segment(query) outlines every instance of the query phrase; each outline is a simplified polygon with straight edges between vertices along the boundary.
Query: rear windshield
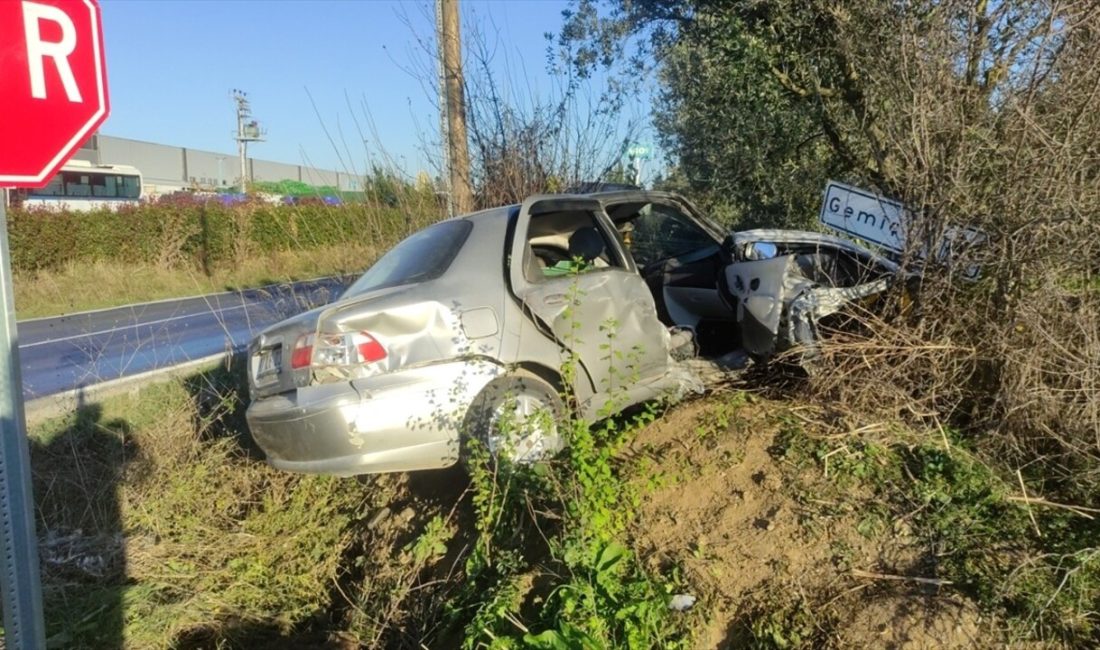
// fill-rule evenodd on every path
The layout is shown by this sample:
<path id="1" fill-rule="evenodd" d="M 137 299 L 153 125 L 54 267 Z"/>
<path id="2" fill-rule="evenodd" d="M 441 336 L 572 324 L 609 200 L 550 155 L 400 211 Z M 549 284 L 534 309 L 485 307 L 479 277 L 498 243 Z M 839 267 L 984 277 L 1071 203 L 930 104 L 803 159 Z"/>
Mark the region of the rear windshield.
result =
<path id="1" fill-rule="evenodd" d="M 467 238 L 473 226 L 468 220 L 454 220 L 439 223 L 418 232 L 405 239 L 383 256 L 346 290 L 343 296 L 348 297 L 380 289 L 432 280 L 442 275 L 450 265 Z"/>

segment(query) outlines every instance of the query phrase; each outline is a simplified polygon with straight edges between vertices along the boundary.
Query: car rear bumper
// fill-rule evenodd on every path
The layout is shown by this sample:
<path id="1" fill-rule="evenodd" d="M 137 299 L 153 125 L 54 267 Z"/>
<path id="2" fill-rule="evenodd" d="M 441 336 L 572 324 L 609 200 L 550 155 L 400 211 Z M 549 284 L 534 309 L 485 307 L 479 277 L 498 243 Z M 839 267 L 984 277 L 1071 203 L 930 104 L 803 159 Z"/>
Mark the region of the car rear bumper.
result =
<path id="1" fill-rule="evenodd" d="M 293 472 L 347 475 L 438 468 L 455 464 L 459 454 L 459 433 L 469 405 L 487 383 L 502 372 L 501 367 L 489 361 L 473 360 L 430 365 L 348 382 L 313 385 L 253 401 L 247 411 L 247 420 L 253 437 L 274 467 Z"/>

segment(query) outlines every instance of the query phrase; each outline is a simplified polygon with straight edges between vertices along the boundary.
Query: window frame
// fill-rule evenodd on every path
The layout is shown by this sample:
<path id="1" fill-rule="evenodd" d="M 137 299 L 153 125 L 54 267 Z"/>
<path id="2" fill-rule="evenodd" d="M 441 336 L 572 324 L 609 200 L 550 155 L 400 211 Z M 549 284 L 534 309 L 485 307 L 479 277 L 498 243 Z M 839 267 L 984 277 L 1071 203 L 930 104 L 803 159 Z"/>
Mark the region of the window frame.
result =
<path id="1" fill-rule="evenodd" d="M 353 297 L 374 291 L 434 281 L 445 274 L 453 264 L 473 231 L 473 223 L 466 219 L 455 219 L 440 222 L 427 227 L 407 237 L 389 250 L 373 264 L 341 294 L 341 299 Z M 414 257 L 423 260 L 430 260 L 431 266 L 414 273 L 404 273 L 401 277 L 363 286 L 361 283 L 373 272 L 377 273 L 379 268 L 392 256 L 402 251 L 404 246 L 409 248 L 408 254 L 412 254 L 411 242 L 435 232 L 439 231 L 431 240 L 441 239 L 446 245 L 429 255 L 419 249 Z"/>

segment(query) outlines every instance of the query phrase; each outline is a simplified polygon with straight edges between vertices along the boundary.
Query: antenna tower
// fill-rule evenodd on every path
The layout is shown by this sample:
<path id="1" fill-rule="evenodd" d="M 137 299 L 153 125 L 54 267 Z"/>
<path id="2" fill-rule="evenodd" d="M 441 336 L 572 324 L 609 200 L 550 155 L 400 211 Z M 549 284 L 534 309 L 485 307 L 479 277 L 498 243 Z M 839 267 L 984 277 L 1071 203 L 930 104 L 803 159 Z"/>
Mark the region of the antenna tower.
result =
<path id="1" fill-rule="evenodd" d="M 240 167 L 240 191 L 243 193 L 247 192 L 248 177 L 247 160 L 247 147 L 249 142 L 260 142 L 265 140 L 266 131 L 261 130 L 258 122 L 252 118 L 250 105 L 246 92 L 238 89 L 232 89 L 231 95 L 236 104 L 237 130 L 235 137 L 238 144 L 238 148 Z"/>

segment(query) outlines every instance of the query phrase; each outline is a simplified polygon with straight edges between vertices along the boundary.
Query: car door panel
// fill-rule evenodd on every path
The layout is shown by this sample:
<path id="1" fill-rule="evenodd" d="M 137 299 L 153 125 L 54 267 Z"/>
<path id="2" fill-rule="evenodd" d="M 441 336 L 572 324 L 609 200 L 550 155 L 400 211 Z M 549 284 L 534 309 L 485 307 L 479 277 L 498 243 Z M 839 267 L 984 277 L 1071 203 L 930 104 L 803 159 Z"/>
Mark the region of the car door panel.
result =
<path id="1" fill-rule="evenodd" d="M 737 233 L 732 236 L 733 254 L 739 260 L 724 270 L 727 287 L 737 306 L 737 318 L 741 325 L 743 345 L 750 352 L 764 357 L 772 353 L 778 348 L 793 345 L 814 346 L 817 338 L 816 326 L 818 319 L 838 311 L 845 305 L 884 292 L 897 268 L 895 264 L 868 250 L 830 235 L 816 233 L 762 229 Z"/>
<path id="2" fill-rule="evenodd" d="M 727 285 L 735 300 L 736 308 L 736 317 L 741 326 L 742 342 L 746 350 L 754 354 L 764 356 L 772 354 L 776 349 L 779 329 L 783 314 L 784 302 L 788 294 L 787 279 L 794 268 L 794 256 L 782 256 L 771 259 L 747 261 L 733 264 L 725 269 Z"/>
<path id="3" fill-rule="evenodd" d="M 552 331 L 555 339 L 575 354 L 592 379 L 595 392 L 614 392 L 631 383 L 661 375 L 666 370 L 667 346 L 659 334 L 665 329 L 658 321 L 649 291 L 635 274 L 617 269 L 607 269 L 577 275 L 552 278 L 525 291 L 524 300 L 529 310 Z"/>
<path id="4" fill-rule="evenodd" d="M 672 324 L 683 327 L 696 328 L 703 319 L 732 320 L 734 316 L 717 291 L 717 280 L 723 264 L 718 247 L 701 250 L 693 254 L 667 260 L 662 266 L 660 288 L 663 305 Z"/>
<path id="5" fill-rule="evenodd" d="M 530 265 L 523 262 L 531 255 L 527 239 L 531 218 L 537 218 L 541 210 L 580 210 L 591 212 L 595 223 L 604 234 L 611 254 L 621 263 L 626 258 L 611 233 L 611 226 L 598 202 L 583 199 L 555 197 L 532 197 L 523 204 L 517 219 L 511 250 L 510 279 L 513 292 L 522 303 L 526 312 L 540 322 L 560 345 L 574 354 L 589 376 L 594 392 L 598 395 L 609 395 L 630 385 L 663 376 L 668 370 L 668 332 L 658 319 L 652 296 L 639 275 L 626 265 L 592 269 L 559 277 L 530 277 Z"/>

